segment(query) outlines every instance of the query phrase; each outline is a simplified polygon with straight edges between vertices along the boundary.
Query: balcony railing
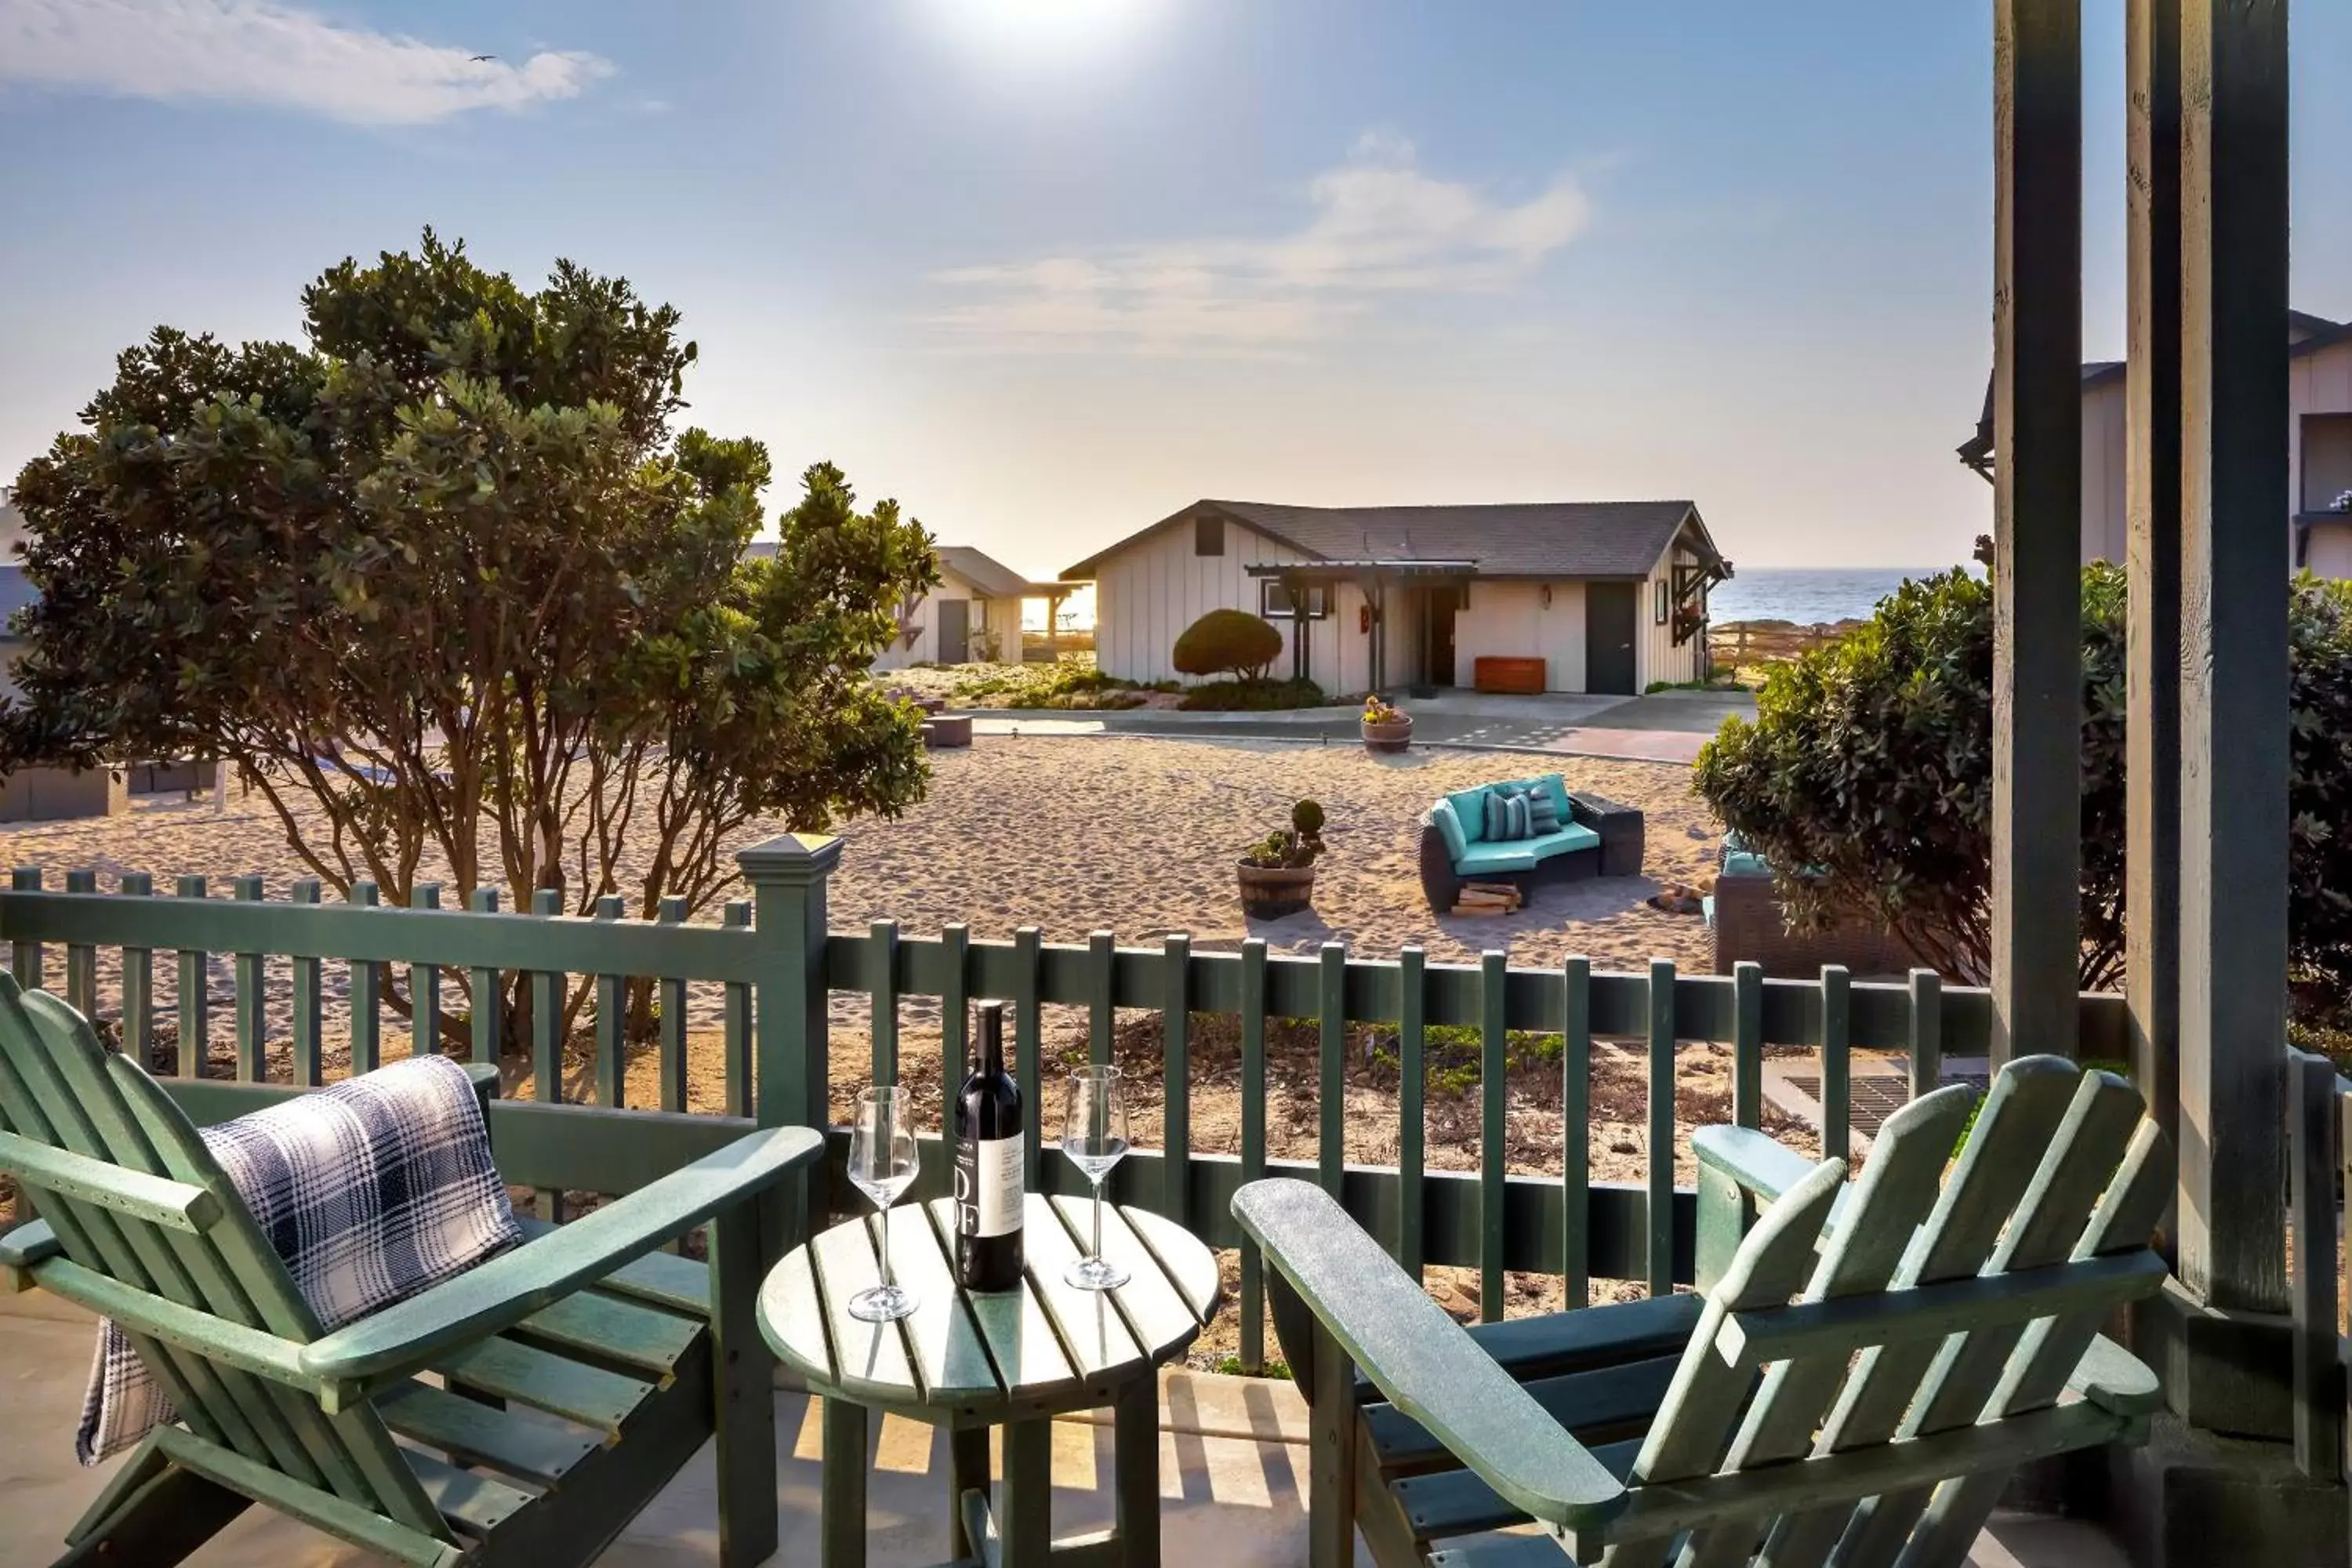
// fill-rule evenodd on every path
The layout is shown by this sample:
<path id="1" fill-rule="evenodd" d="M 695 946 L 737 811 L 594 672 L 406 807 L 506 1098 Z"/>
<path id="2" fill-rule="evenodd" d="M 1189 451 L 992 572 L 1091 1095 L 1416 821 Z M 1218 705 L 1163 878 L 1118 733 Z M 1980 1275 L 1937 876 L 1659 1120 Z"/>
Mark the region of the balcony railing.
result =
<path id="1" fill-rule="evenodd" d="M 291 1083 L 320 1081 L 329 963 L 347 965 L 352 1070 L 433 1045 L 425 1026 L 387 1040 L 378 1017 L 388 966 L 402 967 L 422 1018 L 456 970 L 471 973 L 473 1053 L 488 1060 L 503 1036 L 493 975 L 527 976 L 534 1099 L 551 1106 L 565 1094 L 562 998 L 574 977 L 593 978 L 593 1050 L 584 1103 L 625 1109 L 625 983 L 650 976 L 658 1003 L 658 1110 L 687 1111 L 687 987 L 719 986 L 725 1111 L 774 1124 L 822 1119 L 829 1089 L 832 997 L 845 992 L 867 1002 L 874 1079 L 898 1080 L 900 1005 L 911 997 L 939 999 L 946 1072 L 961 1064 L 969 1002 L 992 996 L 1013 1003 L 1014 1061 L 1027 1112 L 1025 1170 L 1034 1190 L 1078 1192 L 1077 1173 L 1043 1157 L 1044 1008 L 1083 1008 L 1091 1060 L 1111 1061 L 1119 1010 L 1156 1012 L 1163 1037 L 1165 1135 L 1114 1173 L 1113 1195 L 1181 1222 L 1212 1246 L 1242 1247 L 1242 1361 L 1262 1363 L 1263 1273 L 1227 1212 L 1235 1187 L 1269 1172 L 1318 1181 L 1405 1266 L 1475 1267 L 1483 1317 L 1501 1317 L 1505 1270 L 1561 1276 L 1570 1305 L 1585 1305 L 1593 1279 L 1634 1279 L 1659 1291 L 1694 1279 L 1696 1194 L 1674 1184 L 1675 1056 L 1701 1041 L 1732 1047 L 1734 1121 L 1761 1125 L 1766 1048 L 1801 1047 L 1817 1053 L 1826 1153 L 1846 1154 L 1852 1052 L 1901 1052 L 1913 1091 L 1937 1082 L 1944 1058 L 1984 1055 L 1992 1019 L 1990 994 L 1916 972 L 1906 984 L 1855 984 L 1835 967 L 1807 982 L 1767 980 L 1752 963 L 1729 976 L 1681 974 L 1663 961 L 1643 973 L 1595 973 L 1581 958 L 1548 969 L 1512 969 L 1499 952 L 1474 965 L 1355 958 L 1336 942 L 1312 956 L 1276 955 L 1255 939 L 1234 952 L 1195 952 L 1181 934 L 1149 947 L 1120 947 L 1108 931 L 1066 945 L 1024 928 L 1010 941 L 974 941 L 962 927 L 917 937 L 885 921 L 858 935 L 825 930 L 824 891 L 836 841 L 783 839 L 741 857 L 752 898 L 726 906 L 719 924 L 688 923 L 676 905 L 653 922 L 621 918 L 616 899 L 591 917 L 502 911 L 486 890 L 469 910 L 443 910 L 429 890 L 410 909 L 382 908 L 364 886 L 347 903 L 321 903 L 315 883 L 268 899 L 258 878 L 236 878 L 228 900 L 194 878 L 163 897 L 140 875 L 104 893 L 87 869 L 51 890 L 38 868 L 19 869 L 0 899 L 0 934 L 20 983 L 60 980 L 67 998 L 90 1016 L 120 1018 L 126 1040 L 149 1037 L 157 963 L 176 966 L 179 1038 L 209 1038 L 205 976 L 215 954 L 231 957 L 236 1078 L 267 1079 L 270 1042 L 290 1040 Z M 635 1139 L 607 1118 L 533 1115 L 547 1158 L 522 1179 L 624 1192 L 658 1173 L 684 1130 L 665 1117 Z M 1646 1063 L 1648 1138 L 1644 1180 L 1628 1184 L 1590 1179 L 1591 1047 L 1598 1038 L 1633 1042 Z M 1508 1037 L 1528 1030 L 1559 1038 L 1563 1114 L 1558 1173 L 1535 1176 L 1506 1169 Z M 1479 1045 L 1479 1164 L 1475 1173 L 1428 1169 L 1423 1117 L 1429 1030 L 1472 1029 Z M 1397 1165 L 1346 1163 L 1348 1026 L 1393 1026 L 1400 1062 Z M 1268 1157 L 1266 1031 L 1275 1020 L 1303 1020 L 1318 1026 L 1316 1157 L 1303 1163 Z M 1241 1056 L 1239 1152 L 1206 1153 L 1192 1146 L 1192 1020 L 1214 1013 L 1237 1020 Z M 2084 994 L 2076 1054 L 2112 1060 L 2124 1055 L 2121 998 Z M 274 1032 L 266 1005 L 265 961 L 291 963 L 291 1022 Z M 121 951 L 120 997 L 99 996 L 100 949 Z M 807 1199 L 819 1214 L 845 1194 L 839 1129 L 831 1183 Z M 946 1180 L 934 1137 L 919 1195 Z M 562 1177 L 593 1163 L 595 1182 Z"/>

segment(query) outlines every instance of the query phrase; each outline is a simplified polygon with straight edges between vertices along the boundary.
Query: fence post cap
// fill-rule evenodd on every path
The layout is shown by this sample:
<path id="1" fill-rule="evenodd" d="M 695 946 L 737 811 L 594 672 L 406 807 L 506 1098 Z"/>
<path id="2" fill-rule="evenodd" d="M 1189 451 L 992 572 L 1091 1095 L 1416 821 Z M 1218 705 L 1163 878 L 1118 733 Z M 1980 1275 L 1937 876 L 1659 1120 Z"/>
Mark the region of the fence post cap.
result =
<path id="1" fill-rule="evenodd" d="M 842 838 L 832 835 L 788 833 L 739 851 L 736 858 L 745 879 L 755 885 L 803 886 L 828 875 L 837 863 L 843 846 Z"/>

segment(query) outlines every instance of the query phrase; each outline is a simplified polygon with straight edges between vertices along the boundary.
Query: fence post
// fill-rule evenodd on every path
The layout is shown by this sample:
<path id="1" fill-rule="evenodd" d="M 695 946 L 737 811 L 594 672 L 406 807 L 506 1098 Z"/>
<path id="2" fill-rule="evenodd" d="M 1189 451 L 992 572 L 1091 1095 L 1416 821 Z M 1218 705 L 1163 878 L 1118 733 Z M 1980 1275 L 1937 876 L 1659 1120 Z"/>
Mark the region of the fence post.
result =
<path id="1" fill-rule="evenodd" d="M 757 952 L 754 991 L 754 1113 L 762 1127 L 797 1125 L 823 1129 L 829 1119 L 829 997 L 825 969 L 828 878 L 839 859 L 843 841 L 832 836 L 787 834 L 738 852 L 738 865 L 752 891 Z M 814 1173 L 802 1185 L 799 1203 L 792 1204 L 785 1245 L 796 1245 L 813 1233 L 824 1216 L 828 1178 Z"/>

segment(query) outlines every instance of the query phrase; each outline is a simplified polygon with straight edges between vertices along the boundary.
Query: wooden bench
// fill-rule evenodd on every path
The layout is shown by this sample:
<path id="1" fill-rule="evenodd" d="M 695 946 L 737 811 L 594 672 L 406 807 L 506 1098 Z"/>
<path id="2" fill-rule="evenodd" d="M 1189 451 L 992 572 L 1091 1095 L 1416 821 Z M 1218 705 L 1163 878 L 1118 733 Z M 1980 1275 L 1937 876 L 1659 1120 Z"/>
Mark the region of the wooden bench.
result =
<path id="1" fill-rule="evenodd" d="M 1481 656 L 1474 660 L 1474 687 L 1478 692 L 1502 694 L 1540 694 L 1547 689 L 1547 663 L 1542 658 Z"/>

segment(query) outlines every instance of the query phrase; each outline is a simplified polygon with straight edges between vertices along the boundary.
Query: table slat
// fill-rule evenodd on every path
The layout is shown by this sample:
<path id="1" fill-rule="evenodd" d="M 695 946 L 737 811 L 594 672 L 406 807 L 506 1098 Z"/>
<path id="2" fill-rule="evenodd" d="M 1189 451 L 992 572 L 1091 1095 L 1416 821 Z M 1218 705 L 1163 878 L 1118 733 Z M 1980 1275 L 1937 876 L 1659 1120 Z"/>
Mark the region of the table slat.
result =
<path id="1" fill-rule="evenodd" d="M 1057 1221 L 1046 1198 L 1033 1193 L 1026 1201 L 1024 1246 L 1030 1276 L 1076 1365 L 1087 1380 L 1132 1367 L 1147 1359 L 1128 1328 L 1109 1293 L 1084 1289 L 1065 1281 L 1064 1271 L 1081 1256 L 1081 1249 Z"/>
<path id="2" fill-rule="evenodd" d="M 924 1214 L 911 1207 L 892 1220 L 888 1249 L 899 1282 L 920 1297 L 921 1306 L 903 1325 L 929 1399 L 934 1404 L 997 1399 L 1003 1393 L 965 1298 L 955 1287 L 951 1260 Z"/>
<path id="3" fill-rule="evenodd" d="M 1119 1208 L 1107 1205 L 1103 1217 L 1103 1249 L 1105 1257 L 1129 1271 L 1130 1281 L 1112 1293 L 1122 1314 L 1139 1346 L 1156 1361 L 1176 1345 L 1189 1342 L 1199 1333 L 1200 1322 L 1168 1278 L 1155 1255 L 1141 1242 Z M 1071 1241 L 1083 1251 L 1091 1239 L 1093 1219 L 1091 1200 L 1065 1195 L 1051 1201 Z"/>
<path id="4" fill-rule="evenodd" d="M 1076 1383 L 1078 1379 L 1056 1340 L 1054 1328 L 1034 1289 L 1026 1281 L 1019 1291 L 968 1294 L 966 1298 L 1003 1386 L 1012 1395 L 1037 1396 Z M 939 1237 L 953 1236 L 953 1200 L 942 1198 L 925 1205 Z"/>
<path id="5" fill-rule="evenodd" d="M 1164 1216 L 1137 1208 L 1122 1208 L 1118 1211 L 1159 1260 L 1162 1269 L 1198 1320 L 1205 1325 L 1214 1315 L 1222 1300 L 1223 1282 L 1215 1255 L 1187 1230 Z"/>
<path id="6" fill-rule="evenodd" d="M 835 1226 L 816 1237 L 810 1248 L 834 1353 L 835 1384 L 845 1393 L 891 1403 L 912 1403 L 922 1397 L 898 1323 L 866 1323 L 851 1316 L 847 1306 L 852 1296 L 881 1281 L 875 1243 L 865 1216 L 854 1222 Z M 900 1222 L 919 1223 L 912 1214 L 900 1215 Z"/>
<path id="7" fill-rule="evenodd" d="M 806 1247 L 794 1249 L 784 1257 L 763 1281 L 758 1306 L 758 1315 L 776 1352 L 807 1375 L 830 1383 L 833 1376 L 833 1363 L 825 1331 L 823 1308 Z"/>

